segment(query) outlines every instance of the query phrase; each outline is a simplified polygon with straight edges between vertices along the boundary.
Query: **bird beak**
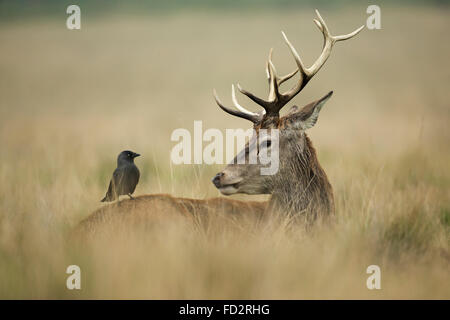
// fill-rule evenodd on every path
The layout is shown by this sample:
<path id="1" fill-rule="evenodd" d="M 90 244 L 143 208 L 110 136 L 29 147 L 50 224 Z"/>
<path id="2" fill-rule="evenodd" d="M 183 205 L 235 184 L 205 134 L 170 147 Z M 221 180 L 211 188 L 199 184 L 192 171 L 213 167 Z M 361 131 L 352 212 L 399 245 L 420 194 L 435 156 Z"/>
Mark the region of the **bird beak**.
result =
<path id="1" fill-rule="evenodd" d="M 134 152 L 133 158 L 139 157 L 140 155 L 141 154 L 135 153 Z"/>

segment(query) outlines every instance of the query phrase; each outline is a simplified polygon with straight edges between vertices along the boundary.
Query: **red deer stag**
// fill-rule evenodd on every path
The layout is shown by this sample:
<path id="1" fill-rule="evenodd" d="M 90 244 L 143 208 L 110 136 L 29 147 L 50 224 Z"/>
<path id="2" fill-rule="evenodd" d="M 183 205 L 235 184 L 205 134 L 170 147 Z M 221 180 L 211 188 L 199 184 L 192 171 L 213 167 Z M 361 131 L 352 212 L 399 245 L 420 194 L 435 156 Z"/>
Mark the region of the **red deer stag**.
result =
<path id="1" fill-rule="evenodd" d="M 257 113 L 251 112 L 240 106 L 235 97 L 234 86 L 232 88 L 232 99 L 236 109 L 226 107 L 219 99 L 214 90 L 214 96 L 219 107 L 229 114 L 249 120 L 253 123 L 256 134 L 246 145 L 244 149 L 236 156 L 235 160 L 213 178 L 214 185 L 225 195 L 238 193 L 253 194 L 272 194 L 269 202 L 247 202 L 222 198 L 199 200 L 173 197 L 169 195 L 145 195 L 100 208 L 79 225 L 91 229 L 99 222 L 129 219 L 137 221 L 156 216 L 165 219 L 167 211 L 191 217 L 197 213 L 206 217 L 211 213 L 217 212 L 261 215 L 274 210 L 291 213 L 304 213 L 308 220 L 313 219 L 320 213 L 328 215 L 334 213 L 334 202 L 332 188 L 324 171 L 318 161 L 315 150 L 305 131 L 314 126 L 317 121 L 319 113 L 325 103 L 331 97 L 332 92 L 300 109 L 294 105 L 286 116 L 280 117 L 279 111 L 300 92 L 324 64 L 330 55 L 333 46 L 336 42 L 350 39 L 360 32 L 364 26 L 346 35 L 332 36 L 325 22 L 316 9 L 318 20 L 314 19 L 324 38 L 324 45 L 320 55 L 310 68 L 305 67 L 299 55 L 284 33 L 282 35 L 295 60 L 298 69 L 283 77 L 278 76 L 272 61 L 272 50 L 270 50 L 266 68 L 269 85 L 269 94 L 267 100 L 262 99 L 238 86 L 240 92 L 262 107 L 262 111 Z M 251 154 L 263 147 L 272 152 L 278 152 L 279 166 L 277 173 L 270 175 L 260 175 L 262 164 L 258 163 L 254 164 L 237 164 L 236 158 L 241 157 L 248 159 Z M 255 143 L 262 129 L 271 130 L 278 129 L 278 151 L 273 148 L 270 139 L 264 142 L 264 146 Z M 290 91 L 281 94 L 279 89 L 281 84 L 293 77 L 298 72 L 300 77 Z"/>
<path id="2" fill-rule="evenodd" d="M 283 77 L 279 77 L 272 62 L 272 50 L 270 51 L 266 69 L 269 85 L 269 92 L 268 99 L 264 100 L 238 86 L 239 91 L 264 109 L 258 113 L 251 112 L 239 105 L 235 97 L 234 86 L 232 88 L 232 99 L 236 109 L 226 107 L 215 94 L 216 103 L 226 112 L 251 121 L 257 136 L 261 129 L 279 129 L 278 150 L 270 150 L 272 152 L 278 152 L 279 166 L 278 172 L 273 175 L 260 175 L 262 164 L 238 164 L 236 159 L 213 178 L 213 183 L 222 193 L 227 195 L 236 193 L 257 194 L 272 194 L 269 204 L 269 210 L 277 209 L 284 212 L 297 213 L 304 212 L 307 216 L 314 217 L 319 213 L 334 213 L 334 204 L 332 188 L 323 169 L 318 162 L 315 150 L 310 140 L 306 134 L 306 130 L 314 126 L 317 121 L 320 110 L 333 93 L 330 92 L 320 99 L 305 106 L 299 110 L 297 106 L 293 106 L 287 116 L 281 118 L 279 113 L 282 108 L 303 89 L 324 64 L 330 55 L 333 45 L 337 42 L 351 38 L 360 32 L 364 26 L 347 35 L 332 36 L 322 17 L 316 9 L 318 20 L 313 20 L 324 35 L 324 44 L 322 52 L 314 64 L 310 68 L 305 67 L 299 55 L 284 33 L 281 33 L 297 64 L 297 70 Z M 237 157 L 249 158 L 252 152 L 258 152 L 259 148 L 264 147 L 271 149 L 270 138 L 263 146 L 256 143 L 249 142 Z M 282 83 L 294 76 L 298 71 L 300 76 L 293 88 L 285 93 L 280 93 L 279 88 Z M 260 140 L 256 136 L 253 142 Z"/>

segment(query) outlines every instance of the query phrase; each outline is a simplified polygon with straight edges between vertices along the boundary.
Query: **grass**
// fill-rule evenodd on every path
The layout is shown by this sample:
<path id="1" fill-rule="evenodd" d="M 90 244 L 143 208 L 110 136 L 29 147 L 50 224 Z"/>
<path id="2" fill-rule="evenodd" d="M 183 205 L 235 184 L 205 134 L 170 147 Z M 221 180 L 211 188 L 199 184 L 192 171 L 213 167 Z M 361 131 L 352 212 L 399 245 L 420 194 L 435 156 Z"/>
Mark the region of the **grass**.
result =
<path id="1" fill-rule="evenodd" d="M 206 230 L 169 215 L 167 221 L 157 226 L 82 240 L 70 237 L 73 228 L 99 206 L 119 151 L 129 148 L 143 155 L 136 161 L 143 174 L 135 194 L 164 193 L 201 199 L 220 195 L 209 180 L 223 166 L 170 166 L 171 132 L 178 127 L 193 129 L 193 120 L 203 120 L 203 128 L 248 128 L 248 122 L 224 114 L 211 99 L 214 86 L 224 101 L 229 101 L 229 84 L 237 82 L 260 94 L 267 91 L 263 67 L 270 46 L 275 48 L 274 62 L 282 74 L 295 66 L 278 32 L 283 29 L 309 65 L 321 50 L 321 38 L 312 21 L 313 10 L 246 13 L 184 12 L 155 16 L 114 16 L 82 21 L 82 31 L 67 31 L 63 20 L 39 20 L 5 23 L 0 30 L 0 196 L 0 297 L 41 299 L 116 298 L 245 298 L 264 299 L 369 298 L 450 298 L 449 275 L 450 243 L 449 210 L 450 206 L 449 97 L 448 41 L 444 41 L 449 24 L 446 8 L 383 8 L 382 31 L 365 31 L 353 40 L 337 44 L 327 64 L 294 101 L 304 105 L 332 89 L 336 93 L 324 109 L 317 124 L 309 133 L 335 191 L 337 214 L 334 226 L 320 226 L 308 231 L 275 218 L 265 225 L 214 217 Z M 365 20 L 364 10 L 342 9 L 322 12 L 334 35 L 352 30 Z M 82 291 L 66 290 L 66 269 L 69 264 L 78 264 L 82 271 Z M 381 266 L 382 291 L 366 289 L 366 267 L 373 264 Z M 263 200 L 268 197 L 236 195 L 236 199 Z M 239 96 L 241 103 L 256 111 L 250 103 Z M 406 36 L 414 28 L 415 37 Z"/>

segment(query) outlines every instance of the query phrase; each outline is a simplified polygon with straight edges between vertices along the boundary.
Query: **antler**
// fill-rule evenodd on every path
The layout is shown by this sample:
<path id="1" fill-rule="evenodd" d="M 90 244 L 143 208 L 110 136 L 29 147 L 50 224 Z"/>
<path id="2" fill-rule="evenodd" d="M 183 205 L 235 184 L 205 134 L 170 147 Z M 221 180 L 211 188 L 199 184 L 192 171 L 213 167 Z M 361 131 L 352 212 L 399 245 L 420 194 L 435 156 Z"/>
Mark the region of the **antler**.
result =
<path id="1" fill-rule="evenodd" d="M 330 55 L 333 46 L 336 42 L 346 40 L 351 38 L 358 34 L 364 27 L 364 25 L 349 34 L 337 36 L 332 36 L 325 22 L 318 11 L 319 10 L 315 10 L 319 20 L 314 19 L 314 21 L 322 33 L 324 38 L 324 43 L 322 52 L 318 58 L 310 68 L 306 68 L 297 52 L 286 36 L 284 32 L 282 32 L 285 41 L 294 57 L 301 74 L 300 81 L 288 92 L 282 96 L 282 100 L 288 102 L 297 94 L 298 94 L 309 81 L 320 69 L 324 64 Z"/>
<path id="2" fill-rule="evenodd" d="M 239 109 L 237 110 L 230 108 L 229 108 L 222 104 L 222 103 L 218 97 L 215 88 L 213 92 L 217 104 L 218 104 L 221 109 L 230 114 L 239 117 L 249 120 L 255 123 L 259 122 L 262 118 L 264 114 L 265 113 L 256 113 L 249 111 L 240 105 L 237 100 L 236 97 L 234 85 L 232 83 L 232 100 L 235 108 Z"/>
<path id="3" fill-rule="evenodd" d="M 281 109 L 286 104 L 302 90 L 311 79 L 320 69 L 324 64 L 330 55 L 332 47 L 336 42 L 346 40 L 351 38 L 358 34 L 364 27 L 364 25 L 349 34 L 336 36 L 332 36 L 325 22 L 318 11 L 319 10 L 315 10 L 319 20 L 314 19 L 314 21 L 323 35 L 324 39 L 324 43 L 322 51 L 319 57 L 310 68 L 305 67 L 300 57 L 295 49 L 286 36 L 284 32 L 282 32 L 283 37 L 291 52 L 297 64 L 297 70 L 285 76 L 281 77 L 277 75 L 276 70 L 272 62 L 272 48 L 270 51 L 266 69 L 269 85 L 269 95 L 267 100 L 261 99 L 250 92 L 244 89 L 238 84 L 239 91 L 250 99 L 264 108 L 265 112 L 259 113 L 254 113 L 245 109 L 237 103 L 234 90 L 234 86 L 232 86 L 232 97 L 235 106 L 239 111 L 225 107 L 219 100 L 214 89 L 214 93 L 217 104 L 225 111 L 233 115 L 247 119 L 255 123 L 261 120 L 265 114 L 269 115 L 278 116 Z M 279 93 L 279 87 L 281 84 L 294 76 L 299 70 L 300 76 L 299 80 L 292 89 L 285 93 Z"/>

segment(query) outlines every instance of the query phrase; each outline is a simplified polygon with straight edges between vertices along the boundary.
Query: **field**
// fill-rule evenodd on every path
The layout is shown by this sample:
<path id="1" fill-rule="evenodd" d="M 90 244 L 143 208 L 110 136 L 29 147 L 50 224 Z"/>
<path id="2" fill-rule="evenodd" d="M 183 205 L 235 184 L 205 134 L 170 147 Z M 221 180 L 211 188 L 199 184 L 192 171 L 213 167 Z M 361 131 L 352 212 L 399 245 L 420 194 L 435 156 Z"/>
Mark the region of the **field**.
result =
<path id="1" fill-rule="evenodd" d="M 323 39 L 313 22 L 314 9 L 238 11 L 184 11 L 145 15 L 125 15 L 83 16 L 81 31 L 70 31 L 65 28 L 65 16 L 2 22 L 0 35 L 0 298 L 63 299 L 95 298 L 204 299 L 316 299 L 320 298 L 389 299 L 450 299 L 450 128 L 450 82 L 448 30 L 450 26 L 449 9 L 425 7 L 382 7 L 382 30 L 365 30 L 354 39 L 335 45 L 330 60 L 293 102 L 302 106 L 334 89 L 335 94 L 322 111 L 317 125 L 308 132 L 333 186 L 337 210 L 334 226 L 318 226 L 309 231 L 275 221 L 263 227 L 212 220 L 209 230 L 200 230 L 177 219 L 147 231 L 137 230 L 84 241 L 70 236 L 74 227 L 100 205 L 119 152 L 127 148 L 142 154 L 136 161 L 142 176 L 135 194 L 162 193 L 202 199 L 220 195 L 210 181 L 223 165 L 171 165 L 172 131 L 177 128 L 193 129 L 193 120 L 202 120 L 204 128 L 249 128 L 249 122 L 225 114 L 214 103 L 212 91 L 215 87 L 223 101 L 230 102 L 230 85 L 237 82 L 264 97 L 267 92 L 264 69 L 269 49 L 274 46 L 274 62 L 281 74 L 292 70 L 295 66 L 279 32 L 285 31 L 308 66 L 319 55 Z M 366 21 L 365 7 L 320 10 L 333 34 L 348 33 Z M 73 263 L 82 269 L 82 290 L 66 290 L 66 268 Z M 380 265 L 382 290 L 366 289 L 366 268 L 370 265 Z M 254 111 L 258 108 L 241 95 L 240 102 Z M 239 196 L 235 199 L 266 200 L 267 196 Z"/>

